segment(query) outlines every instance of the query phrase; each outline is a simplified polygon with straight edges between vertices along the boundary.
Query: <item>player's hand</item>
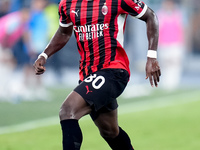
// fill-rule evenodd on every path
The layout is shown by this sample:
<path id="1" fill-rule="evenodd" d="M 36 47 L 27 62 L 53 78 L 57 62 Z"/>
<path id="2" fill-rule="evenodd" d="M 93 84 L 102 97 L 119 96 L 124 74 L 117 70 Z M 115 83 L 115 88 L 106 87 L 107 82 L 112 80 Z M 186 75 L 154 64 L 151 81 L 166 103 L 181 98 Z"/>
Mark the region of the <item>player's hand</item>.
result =
<path id="1" fill-rule="evenodd" d="M 46 68 L 44 66 L 46 62 L 46 59 L 43 57 L 41 57 L 37 59 L 33 65 L 34 66 L 36 75 L 40 75 L 44 73 L 46 70 Z"/>
<path id="2" fill-rule="evenodd" d="M 158 82 L 160 81 L 161 72 L 160 67 L 156 58 L 149 58 L 148 56 L 146 66 L 146 79 L 150 78 L 149 79 L 150 83 L 153 88 L 155 84 L 156 88 L 158 86 Z"/>

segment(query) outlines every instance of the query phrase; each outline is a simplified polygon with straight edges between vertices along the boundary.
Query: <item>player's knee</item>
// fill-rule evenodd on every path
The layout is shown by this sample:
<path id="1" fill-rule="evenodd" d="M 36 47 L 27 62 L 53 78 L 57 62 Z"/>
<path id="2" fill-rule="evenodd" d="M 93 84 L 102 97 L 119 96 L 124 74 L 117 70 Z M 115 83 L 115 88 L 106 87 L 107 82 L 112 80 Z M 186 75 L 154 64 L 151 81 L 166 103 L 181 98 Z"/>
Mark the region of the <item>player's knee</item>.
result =
<path id="1" fill-rule="evenodd" d="M 119 128 L 113 127 L 109 128 L 100 129 L 100 133 L 103 138 L 114 138 L 118 136 L 119 132 Z"/>
<path id="2" fill-rule="evenodd" d="M 60 120 L 73 119 L 77 119 L 75 117 L 75 113 L 73 111 L 73 106 L 70 104 L 63 103 L 61 107 L 60 108 L 59 114 Z"/>

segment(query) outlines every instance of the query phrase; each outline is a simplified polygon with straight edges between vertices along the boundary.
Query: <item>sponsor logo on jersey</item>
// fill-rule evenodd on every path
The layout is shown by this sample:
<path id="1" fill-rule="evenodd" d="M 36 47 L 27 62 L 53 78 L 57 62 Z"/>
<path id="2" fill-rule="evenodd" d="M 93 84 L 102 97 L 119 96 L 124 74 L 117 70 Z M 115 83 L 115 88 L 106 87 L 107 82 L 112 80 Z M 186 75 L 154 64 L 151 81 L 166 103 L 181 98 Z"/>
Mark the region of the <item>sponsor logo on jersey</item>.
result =
<path id="1" fill-rule="evenodd" d="M 140 0 L 134 0 L 134 3 L 136 3 Z"/>
<path id="2" fill-rule="evenodd" d="M 140 7 L 142 7 L 142 2 L 139 0 L 134 0 L 134 4 L 135 3 Z M 137 9 L 136 6 L 135 8 Z"/>
<path id="3" fill-rule="evenodd" d="M 135 6 L 135 7 L 137 11 L 141 8 L 139 6 Z"/>
<path id="4" fill-rule="evenodd" d="M 91 25 L 79 26 L 73 26 L 73 30 L 78 34 L 78 37 L 79 41 L 91 40 L 95 38 L 102 37 L 104 36 L 103 31 L 104 30 L 109 28 L 109 24 L 107 23 L 105 24 L 95 24 Z"/>
<path id="5" fill-rule="evenodd" d="M 141 1 L 138 1 L 137 3 L 139 7 L 143 7 L 141 6 L 143 5 Z"/>

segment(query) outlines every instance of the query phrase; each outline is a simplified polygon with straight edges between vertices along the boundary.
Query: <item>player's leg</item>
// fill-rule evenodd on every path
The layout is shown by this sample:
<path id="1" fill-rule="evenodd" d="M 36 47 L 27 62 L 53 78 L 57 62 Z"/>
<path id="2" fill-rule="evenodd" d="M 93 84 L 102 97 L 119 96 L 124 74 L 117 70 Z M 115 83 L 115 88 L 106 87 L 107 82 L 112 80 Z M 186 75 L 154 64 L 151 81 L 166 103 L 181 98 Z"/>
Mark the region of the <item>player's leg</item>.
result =
<path id="1" fill-rule="evenodd" d="M 96 106 L 103 101 L 108 101 L 99 109 L 93 110 L 90 115 L 95 123 L 99 130 L 101 135 L 106 141 L 113 150 L 133 150 L 130 140 L 129 136 L 118 126 L 117 109 L 118 104 L 117 103 L 116 98 L 122 93 L 126 86 L 129 78 L 129 75 L 127 71 L 120 69 L 112 69 L 103 75 L 106 81 L 102 88 L 104 88 L 104 92 L 99 90 L 99 94 L 100 93 L 96 99 Z"/>
<path id="2" fill-rule="evenodd" d="M 80 95 L 74 91 L 66 98 L 61 107 L 59 115 L 60 117 L 60 121 L 62 129 L 63 137 L 63 150 L 80 150 L 81 145 L 82 141 L 82 134 L 81 130 L 79 126 L 78 120 L 85 115 L 90 113 L 91 112 L 91 108 L 90 107 Z"/>
<path id="3" fill-rule="evenodd" d="M 118 125 L 117 109 L 114 110 L 109 112 L 105 112 L 98 115 L 98 118 L 94 120 L 94 122 L 98 128 L 99 130 L 101 135 L 109 145 L 112 149 L 113 150 L 133 150 L 130 139 L 126 132 L 121 128 Z"/>

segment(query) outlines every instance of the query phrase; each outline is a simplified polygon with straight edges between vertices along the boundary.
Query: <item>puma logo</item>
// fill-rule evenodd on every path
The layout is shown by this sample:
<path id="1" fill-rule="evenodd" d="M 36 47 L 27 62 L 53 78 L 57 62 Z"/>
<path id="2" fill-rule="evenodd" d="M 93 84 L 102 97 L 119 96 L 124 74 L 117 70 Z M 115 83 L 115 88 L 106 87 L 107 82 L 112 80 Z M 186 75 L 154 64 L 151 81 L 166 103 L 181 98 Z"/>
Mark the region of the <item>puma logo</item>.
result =
<path id="1" fill-rule="evenodd" d="M 78 14 L 79 10 L 76 11 L 73 10 L 70 12 L 74 13 L 78 18 Z"/>
<path id="2" fill-rule="evenodd" d="M 141 8 L 139 6 L 135 6 L 135 7 L 137 10 L 137 11 Z"/>
<path id="3" fill-rule="evenodd" d="M 89 90 L 89 86 L 87 85 L 85 86 L 87 90 L 86 94 L 91 93 L 89 92 L 94 92 Z"/>

